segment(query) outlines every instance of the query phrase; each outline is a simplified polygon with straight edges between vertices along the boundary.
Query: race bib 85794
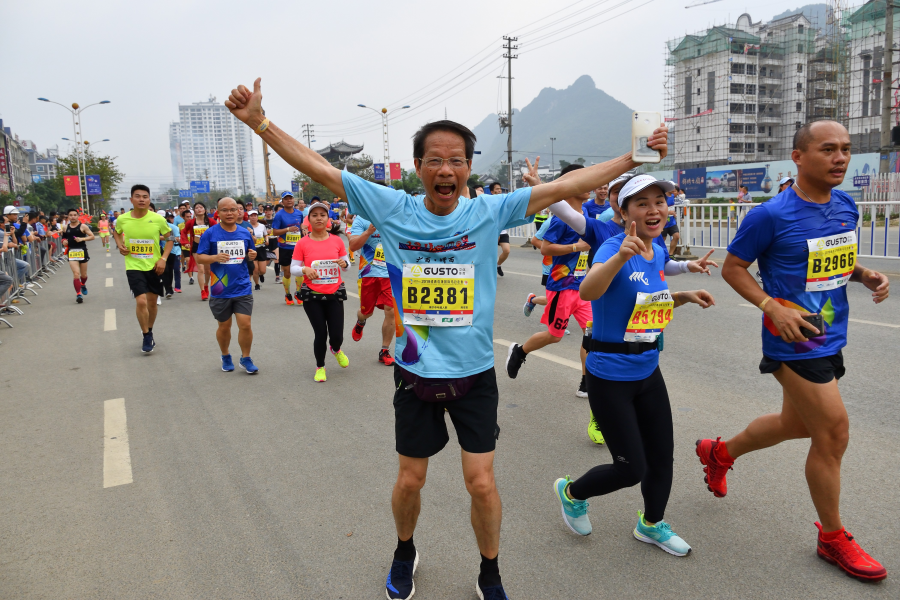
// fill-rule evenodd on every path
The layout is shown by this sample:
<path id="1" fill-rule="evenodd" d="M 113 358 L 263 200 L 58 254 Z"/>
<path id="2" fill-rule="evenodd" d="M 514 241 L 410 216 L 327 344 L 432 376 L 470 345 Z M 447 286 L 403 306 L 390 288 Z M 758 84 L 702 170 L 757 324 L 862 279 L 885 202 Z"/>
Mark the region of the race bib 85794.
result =
<path id="1" fill-rule="evenodd" d="M 469 326 L 473 324 L 475 293 L 475 264 L 437 265 L 403 264 L 403 293 L 402 304 L 405 324 L 436 326 Z"/>
<path id="2" fill-rule="evenodd" d="M 650 293 L 637 292 L 635 306 L 625 330 L 624 341 L 629 342 L 654 342 L 671 321 L 674 307 L 674 301 L 668 289 Z"/>

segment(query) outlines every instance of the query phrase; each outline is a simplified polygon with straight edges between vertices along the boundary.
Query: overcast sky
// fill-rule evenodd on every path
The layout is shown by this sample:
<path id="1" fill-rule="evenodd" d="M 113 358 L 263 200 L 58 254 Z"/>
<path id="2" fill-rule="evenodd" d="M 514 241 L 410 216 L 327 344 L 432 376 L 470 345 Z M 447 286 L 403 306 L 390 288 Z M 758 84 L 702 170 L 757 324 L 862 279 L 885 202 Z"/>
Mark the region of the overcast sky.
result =
<path id="1" fill-rule="evenodd" d="M 806 3 L 763 0 L 748 6 L 747 0 L 725 0 L 689 9 L 683 7 L 701 0 L 595 0 L 539 2 L 534 0 L 457 0 L 453 2 L 418 2 L 345 0 L 341 2 L 162 0 L 141 3 L 86 0 L 79 2 L 46 0 L 39 2 L 3 2 L 0 8 L 0 54 L 4 59 L 0 117 L 20 138 L 33 140 L 41 150 L 58 143 L 66 151 L 62 137 L 72 137 L 71 118 L 62 108 L 35 100 L 40 96 L 66 104 L 110 100 L 112 104 L 93 107 L 84 112 L 83 128 L 85 140 L 111 139 L 95 149 L 117 157 L 130 182 L 138 178 L 152 185 L 172 181 L 167 126 L 178 117 L 177 104 L 205 101 L 212 95 L 224 102 L 231 88 L 261 75 L 266 114 L 283 129 L 299 136 L 302 124 L 314 123 L 316 148 L 341 140 L 363 144 L 378 162 L 382 155 L 380 117 L 356 104 L 393 108 L 410 103 L 412 109 L 398 111 L 390 127 L 391 159 L 412 168 L 411 136 L 419 125 L 445 116 L 474 128 L 486 115 L 506 108 L 506 93 L 499 94 L 503 35 L 519 35 L 520 58 L 513 61 L 513 107 L 522 108 L 545 87 L 566 88 L 580 76 L 588 73 L 601 89 L 635 109 L 662 111 L 664 41 L 717 24 L 733 23 L 742 12 L 749 12 L 755 22 Z M 276 188 L 288 188 L 291 168 L 276 158 Z M 256 162 L 261 163 L 261 149 L 256 145 Z"/>

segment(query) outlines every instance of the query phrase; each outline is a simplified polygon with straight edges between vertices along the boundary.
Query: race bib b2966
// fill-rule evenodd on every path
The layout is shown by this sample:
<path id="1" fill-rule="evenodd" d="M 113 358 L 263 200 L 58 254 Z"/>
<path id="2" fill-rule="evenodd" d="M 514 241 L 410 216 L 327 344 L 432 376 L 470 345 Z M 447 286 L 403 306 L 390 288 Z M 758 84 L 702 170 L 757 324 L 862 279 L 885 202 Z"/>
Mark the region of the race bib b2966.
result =
<path id="1" fill-rule="evenodd" d="M 807 240 L 809 255 L 805 291 L 821 291 L 833 289 L 846 285 L 855 268 L 857 249 L 856 231 L 849 231 L 844 233 L 826 237 Z"/>
<path id="2" fill-rule="evenodd" d="M 403 264 L 403 287 L 402 304 L 405 324 L 436 326 L 460 326 L 473 324 L 475 293 L 475 264 L 439 265 Z"/>
<path id="3" fill-rule="evenodd" d="M 625 331 L 624 342 L 654 342 L 671 321 L 674 307 L 674 301 L 668 289 L 650 293 L 637 292 L 636 303 Z"/>

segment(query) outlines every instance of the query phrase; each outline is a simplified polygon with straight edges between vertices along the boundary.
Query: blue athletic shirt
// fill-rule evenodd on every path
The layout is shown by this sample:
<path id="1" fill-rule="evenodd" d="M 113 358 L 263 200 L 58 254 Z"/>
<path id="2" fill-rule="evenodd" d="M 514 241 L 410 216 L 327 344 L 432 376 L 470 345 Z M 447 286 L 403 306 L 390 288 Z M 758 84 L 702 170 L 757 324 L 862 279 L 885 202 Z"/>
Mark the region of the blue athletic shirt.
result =
<path id="1" fill-rule="evenodd" d="M 672 226 L 676 224 L 676 220 L 674 215 L 669 215 L 668 219 L 667 219 L 665 227 L 667 228 Z M 674 195 L 666 195 L 666 202 L 668 207 L 674 207 Z"/>
<path id="2" fill-rule="evenodd" d="M 552 257 L 552 264 L 546 287 L 548 291 L 578 290 L 581 282 L 586 274 L 588 265 L 586 257 L 584 261 L 584 272 L 576 277 L 576 269 L 582 252 L 571 252 L 566 254 Z M 547 243 L 571 246 L 578 243 L 581 238 L 574 230 L 561 220 L 554 217 L 550 226 L 544 235 L 544 242 Z M 585 221 L 592 222 L 591 218 Z"/>
<path id="3" fill-rule="evenodd" d="M 181 256 L 181 246 L 178 240 L 180 236 L 180 231 L 177 226 L 173 223 L 168 223 L 169 226 L 172 232 L 173 237 L 171 239 L 175 240 L 172 247 L 170 254 L 176 256 Z M 161 253 L 164 248 L 167 240 L 161 238 L 160 243 Z M 181 268 L 177 264 L 175 268 Z"/>
<path id="4" fill-rule="evenodd" d="M 274 217 L 272 225 L 272 229 L 284 229 L 293 226 L 300 228 L 302 224 L 303 213 L 295 208 L 291 214 L 282 208 Z M 287 250 L 294 250 L 295 244 L 287 244 L 285 240 L 285 234 L 278 236 L 278 247 Z"/>
<path id="5" fill-rule="evenodd" d="M 855 233 L 859 215 L 853 199 L 843 191 L 832 190 L 830 201 L 824 205 L 805 201 L 794 192 L 790 187 L 769 201 L 750 210 L 746 215 L 734 239 L 728 247 L 728 253 L 748 262 L 758 261 L 764 292 L 784 306 L 812 313 L 822 313 L 826 334 L 801 343 L 785 343 L 769 318 L 763 315 L 762 340 L 763 355 L 776 360 L 792 360 L 830 356 L 835 354 L 846 345 L 849 307 L 845 285 L 821 291 L 806 291 L 810 258 L 808 241 L 843 234 Z M 853 247 L 853 257 L 842 270 L 843 274 L 852 273 L 857 249 Z M 813 282 L 814 285 L 825 285 L 825 282 Z"/>
<path id="6" fill-rule="evenodd" d="M 543 241 L 545 235 L 554 217 L 552 216 L 544 221 L 541 226 L 535 234 L 535 237 L 539 240 Z M 543 257 L 542 264 L 542 275 L 546 275 L 549 276 L 552 265 L 552 257 Z"/>
<path id="7" fill-rule="evenodd" d="M 434 215 L 425 208 L 423 198 L 369 182 L 344 170 L 342 178 L 351 212 L 374 223 L 382 237 L 388 272 L 401 324 L 405 318 L 404 306 L 409 299 L 404 297 L 403 282 L 404 262 L 413 273 L 421 266 L 424 277 L 426 268 L 451 269 L 458 265 L 474 265 L 474 292 L 470 301 L 473 309 L 471 326 L 398 325 L 396 360 L 402 367 L 422 377 L 439 378 L 456 378 L 483 372 L 494 365 L 493 333 L 494 307 L 497 288 L 496 255 L 498 230 L 531 222 L 533 217 L 525 216 L 532 189 L 526 187 L 509 194 L 483 195 L 459 204 L 451 214 L 444 216 Z"/>
<path id="8" fill-rule="evenodd" d="M 654 256 L 651 262 L 638 255 L 632 257 L 622 267 L 613 279 L 604 295 L 591 302 L 594 318 L 593 322 L 592 339 L 606 342 L 623 343 L 626 328 L 635 306 L 638 292 L 654 292 L 667 289 L 664 278 L 665 252 L 654 240 Z M 586 360 L 586 368 L 594 375 L 601 378 L 618 381 L 636 381 L 649 377 L 658 366 L 659 350 L 651 350 L 641 354 L 631 355 L 594 352 L 589 353 Z M 617 254 L 626 236 L 624 232 L 605 241 L 597 251 L 593 264 L 604 263 Z"/>
<path id="9" fill-rule="evenodd" d="M 609 204 L 603 205 L 598 204 L 593 200 L 588 200 L 582 204 L 582 211 L 588 219 L 600 219 L 600 217 L 605 210 L 609 208 Z"/>
<path id="10" fill-rule="evenodd" d="M 244 260 L 235 264 L 229 264 L 214 262 L 209 266 L 211 274 L 209 283 L 210 295 L 215 298 L 230 298 L 252 294 L 251 281 L 247 265 L 247 253 L 251 249 L 255 250 L 254 240 L 250 232 L 238 226 L 234 232 L 226 232 L 220 225 L 216 224 L 203 233 L 198 244 L 197 254 L 212 255 L 219 254 L 218 242 L 227 241 L 242 241 L 244 245 Z"/>
<path id="11" fill-rule="evenodd" d="M 381 266 L 375 264 L 375 256 L 378 246 L 382 244 L 381 236 L 377 228 L 369 237 L 360 250 L 360 256 L 358 276 L 361 279 L 366 277 L 387 278 L 388 276 L 387 265 Z M 354 218 L 350 233 L 351 236 L 364 234 L 370 226 L 370 222 L 358 216 Z M 382 245 L 382 252 L 385 250 Z"/>

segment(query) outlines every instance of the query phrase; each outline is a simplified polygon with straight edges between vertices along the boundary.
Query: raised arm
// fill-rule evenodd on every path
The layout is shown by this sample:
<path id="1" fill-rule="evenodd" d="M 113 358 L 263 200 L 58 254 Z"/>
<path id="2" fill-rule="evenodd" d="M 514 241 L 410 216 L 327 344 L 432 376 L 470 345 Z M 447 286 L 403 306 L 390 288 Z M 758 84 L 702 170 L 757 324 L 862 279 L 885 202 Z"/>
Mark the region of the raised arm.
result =
<path id="1" fill-rule="evenodd" d="M 264 131 L 259 132 L 259 128 L 266 120 L 262 110 L 261 78 L 257 78 L 254 83 L 252 92 L 242 85 L 233 90 L 225 104 L 234 116 L 247 125 L 254 131 L 282 158 L 293 167 L 327 188 L 340 197 L 345 198 L 346 194 L 343 185 L 341 171 L 332 166 L 320 155 L 293 138 L 270 121 Z"/>
<path id="2" fill-rule="evenodd" d="M 632 160 L 630 152 L 617 158 L 595 165 L 581 169 L 574 170 L 552 182 L 534 187 L 532 191 L 527 211 L 529 216 L 549 207 L 554 202 L 588 192 L 610 182 L 617 177 L 640 165 Z M 660 152 L 663 159 L 667 154 L 667 126 L 662 126 L 654 131 L 648 142 L 649 147 Z"/>

